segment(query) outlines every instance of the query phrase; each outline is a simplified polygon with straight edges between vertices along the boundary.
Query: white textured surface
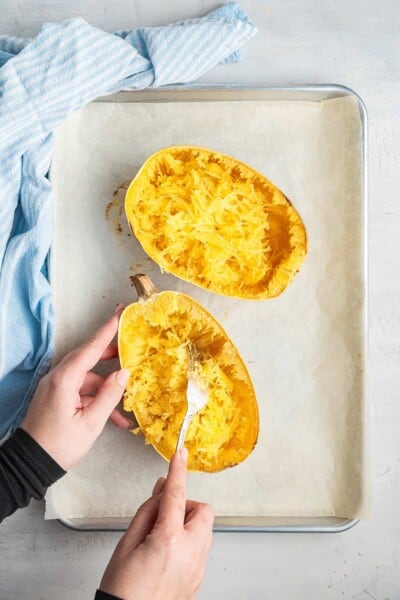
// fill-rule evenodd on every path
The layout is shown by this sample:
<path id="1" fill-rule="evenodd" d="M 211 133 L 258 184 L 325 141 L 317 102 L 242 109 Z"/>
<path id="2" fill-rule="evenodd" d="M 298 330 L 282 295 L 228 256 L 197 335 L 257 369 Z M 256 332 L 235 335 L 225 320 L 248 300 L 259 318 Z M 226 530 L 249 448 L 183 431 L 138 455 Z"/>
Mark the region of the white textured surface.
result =
<path id="1" fill-rule="evenodd" d="M 395 0 L 372 1 L 348 0 L 285 0 L 250 0 L 241 2 L 259 27 L 259 33 L 246 47 L 246 60 L 238 65 L 221 66 L 208 76 L 209 81 L 241 81 L 341 83 L 356 89 L 366 102 L 370 120 L 370 367 L 373 402 L 373 462 L 375 493 L 374 518 L 338 535 L 216 534 L 208 570 L 200 598 L 212 600 L 275 600 L 308 599 L 396 600 L 400 599 L 400 526 L 398 515 L 400 488 L 400 415 L 398 406 L 400 329 L 400 288 L 398 276 L 400 269 L 400 211 L 398 197 L 400 182 L 400 52 L 399 48 L 400 4 Z M 36 502 L 29 507 L 10 518 L 0 527 L 0 599 L 29 598 L 33 600 L 82 600 L 90 598 L 119 535 L 68 532 L 56 524 L 42 521 L 43 508 Z M 95 24 L 108 29 L 164 23 L 187 16 L 195 16 L 216 6 L 216 2 L 205 1 L 115 0 L 35 0 L 2 0 L 0 7 L 0 31 L 22 35 L 34 34 L 42 22 L 80 14 Z"/>

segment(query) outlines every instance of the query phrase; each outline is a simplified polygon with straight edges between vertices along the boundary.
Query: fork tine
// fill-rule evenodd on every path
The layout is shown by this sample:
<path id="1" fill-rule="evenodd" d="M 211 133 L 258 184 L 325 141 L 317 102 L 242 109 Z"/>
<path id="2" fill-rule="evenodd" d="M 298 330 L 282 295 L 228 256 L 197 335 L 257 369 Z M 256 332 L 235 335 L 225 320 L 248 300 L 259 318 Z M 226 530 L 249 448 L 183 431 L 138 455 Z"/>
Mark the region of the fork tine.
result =
<path id="1" fill-rule="evenodd" d="M 194 344 L 190 341 L 189 341 L 187 345 L 188 359 L 188 370 L 190 373 L 194 373 L 196 369 L 196 363 L 198 363 L 200 359 L 200 356 L 198 350 Z"/>
<path id="2" fill-rule="evenodd" d="M 208 397 L 207 392 L 204 387 L 200 387 L 199 377 L 196 376 L 196 368 L 199 364 L 201 357 L 197 347 L 189 340 L 186 345 L 188 357 L 188 383 L 186 401 L 187 399 L 187 406 L 186 413 L 179 432 L 176 450 L 182 449 L 185 441 L 187 430 L 194 415 L 207 403 Z M 188 394 L 192 395 L 191 396 L 190 400 Z"/>

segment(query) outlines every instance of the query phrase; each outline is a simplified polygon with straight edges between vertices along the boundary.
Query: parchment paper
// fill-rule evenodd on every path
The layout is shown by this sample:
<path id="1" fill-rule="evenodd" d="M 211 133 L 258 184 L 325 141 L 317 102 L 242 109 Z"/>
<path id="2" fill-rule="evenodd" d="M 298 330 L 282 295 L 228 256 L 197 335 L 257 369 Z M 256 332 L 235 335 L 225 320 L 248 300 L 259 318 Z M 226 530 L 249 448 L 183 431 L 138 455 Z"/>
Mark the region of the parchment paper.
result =
<path id="1" fill-rule="evenodd" d="M 189 496 L 211 503 L 218 516 L 329 516 L 352 517 L 364 514 L 367 498 L 364 428 L 362 250 L 361 124 L 357 103 L 350 97 L 319 102 L 273 101 L 169 103 L 94 103 L 69 117 L 57 132 L 52 176 L 56 186 L 55 227 L 52 266 L 57 325 L 57 358 L 81 342 L 99 326 L 119 302 L 128 303 L 137 298 L 128 278 L 134 272 L 148 272 L 160 289 L 182 290 L 196 298 L 220 320 L 244 357 L 255 385 L 260 411 L 260 437 L 253 454 L 239 466 L 217 474 L 190 474 Z M 146 158 L 161 147 L 184 144 L 201 145 L 235 156 L 268 176 L 292 201 L 306 224 L 310 250 L 301 271 L 287 290 L 277 299 L 256 302 L 224 298 L 162 273 L 125 229 L 118 233 L 118 210 L 111 206 L 107 220 L 104 212 L 120 182 L 132 179 Z M 130 516 L 148 495 L 155 480 L 166 471 L 166 464 L 144 440 L 109 424 L 87 457 L 49 490 L 45 518 Z"/>

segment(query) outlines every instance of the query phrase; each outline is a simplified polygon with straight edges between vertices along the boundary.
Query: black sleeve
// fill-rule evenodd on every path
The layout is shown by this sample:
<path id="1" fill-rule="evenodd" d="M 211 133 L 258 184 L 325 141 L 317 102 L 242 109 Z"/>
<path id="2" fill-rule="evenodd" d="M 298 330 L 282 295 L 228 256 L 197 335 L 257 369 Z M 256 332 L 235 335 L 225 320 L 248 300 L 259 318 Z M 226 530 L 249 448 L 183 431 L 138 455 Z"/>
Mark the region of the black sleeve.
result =
<path id="1" fill-rule="evenodd" d="M 120 598 L 109 594 L 100 590 L 97 590 L 96 592 L 95 599 L 93 600 L 123 600 Z"/>
<path id="2" fill-rule="evenodd" d="M 31 498 L 40 499 L 44 497 L 47 488 L 66 473 L 29 434 L 20 428 L 0 447 L 0 522 L 18 508 L 28 505 Z"/>

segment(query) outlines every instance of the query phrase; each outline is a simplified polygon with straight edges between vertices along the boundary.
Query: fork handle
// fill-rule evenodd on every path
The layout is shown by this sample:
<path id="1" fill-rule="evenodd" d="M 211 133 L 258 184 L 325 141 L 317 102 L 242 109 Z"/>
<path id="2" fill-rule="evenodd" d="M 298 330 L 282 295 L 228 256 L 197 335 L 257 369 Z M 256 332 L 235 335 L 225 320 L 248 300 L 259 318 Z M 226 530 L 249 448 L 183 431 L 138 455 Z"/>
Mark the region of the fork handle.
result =
<path id="1" fill-rule="evenodd" d="M 184 419 L 180 430 L 176 447 L 176 452 L 181 450 L 183 448 L 186 437 L 187 431 L 193 416 L 192 414 L 188 413 L 187 413 Z"/>

